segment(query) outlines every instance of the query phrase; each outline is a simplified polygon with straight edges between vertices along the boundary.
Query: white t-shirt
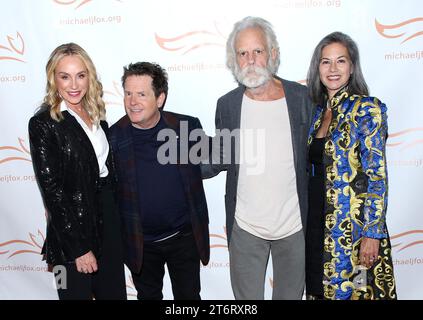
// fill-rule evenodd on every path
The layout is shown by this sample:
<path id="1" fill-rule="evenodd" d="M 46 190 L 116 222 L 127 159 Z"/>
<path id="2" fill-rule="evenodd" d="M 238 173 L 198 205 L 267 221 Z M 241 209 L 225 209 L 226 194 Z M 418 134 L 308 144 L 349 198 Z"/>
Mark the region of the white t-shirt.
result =
<path id="1" fill-rule="evenodd" d="M 272 101 L 256 101 L 244 95 L 242 103 L 240 134 L 240 167 L 237 192 L 237 202 L 235 216 L 238 225 L 244 230 L 258 237 L 268 240 L 278 240 L 289 236 L 301 230 L 302 226 L 296 182 L 296 176 L 293 155 L 293 150 L 289 117 L 285 98 Z"/>

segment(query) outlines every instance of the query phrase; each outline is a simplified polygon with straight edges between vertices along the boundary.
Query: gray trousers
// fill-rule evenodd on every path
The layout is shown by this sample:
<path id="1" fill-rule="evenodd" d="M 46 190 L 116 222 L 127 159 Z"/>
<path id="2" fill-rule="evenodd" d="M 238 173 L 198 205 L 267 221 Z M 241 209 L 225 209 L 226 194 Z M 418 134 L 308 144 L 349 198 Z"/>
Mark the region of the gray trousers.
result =
<path id="1" fill-rule="evenodd" d="M 298 300 L 302 299 L 305 282 L 305 243 L 303 230 L 300 231 L 288 237 L 278 240 L 266 240 L 255 236 L 241 229 L 235 220 L 229 246 L 230 272 L 232 289 L 236 300 L 264 300 L 264 295 L 266 272 L 270 252 L 272 256 L 273 268 L 273 287 L 272 300 Z"/>

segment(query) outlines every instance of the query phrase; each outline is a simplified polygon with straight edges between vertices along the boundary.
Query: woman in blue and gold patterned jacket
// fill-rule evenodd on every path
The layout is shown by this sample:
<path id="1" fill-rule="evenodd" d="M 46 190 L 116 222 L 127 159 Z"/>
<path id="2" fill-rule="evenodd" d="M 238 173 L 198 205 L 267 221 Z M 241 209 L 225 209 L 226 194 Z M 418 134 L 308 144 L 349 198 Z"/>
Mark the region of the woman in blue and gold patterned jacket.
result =
<path id="1" fill-rule="evenodd" d="M 349 36 L 339 32 L 334 32 L 322 39 L 314 51 L 309 70 L 307 80 L 311 97 L 317 106 L 310 130 L 308 143 L 309 147 L 309 208 L 306 238 L 306 283 L 307 297 L 311 299 L 396 299 L 396 293 L 390 243 L 386 223 L 387 194 L 388 190 L 385 151 L 387 132 L 386 106 L 377 98 L 368 96 L 368 89 L 361 70 L 357 45 Z"/>

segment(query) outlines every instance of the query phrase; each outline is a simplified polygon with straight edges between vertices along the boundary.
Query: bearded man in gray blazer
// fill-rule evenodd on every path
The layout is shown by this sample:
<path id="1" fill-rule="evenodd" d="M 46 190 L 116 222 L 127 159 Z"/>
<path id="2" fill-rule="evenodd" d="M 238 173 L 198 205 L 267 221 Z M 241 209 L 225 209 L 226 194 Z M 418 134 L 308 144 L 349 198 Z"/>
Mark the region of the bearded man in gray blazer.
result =
<path id="1" fill-rule="evenodd" d="M 217 101 L 216 118 L 216 134 L 213 151 L 215 158 L 207 164 L 202 166 L 203 178 L 210 178 L 222 171 L 227 171 L 225 203 L 226 211 L 226 225 L 229 253 L 231 283 L 235 299 L 250 300 L 264 299 L 264 291 L 267 265 L 270 253 L 273 261 L 273 299 L 302 299 L 305 277 L 305 243 L 304 239 L 307 211 L 307 139 L 312 110 L 311 102 L 308 97 L 306 87 L 295 82 L 282 79 L 276 76 L 280 61 L 279 46 L 274 32 L 270 23 L 262 18 L 247 17 L 235 24 L 227 42 L 227 65 L 240 86 L 223 96 Z"/>

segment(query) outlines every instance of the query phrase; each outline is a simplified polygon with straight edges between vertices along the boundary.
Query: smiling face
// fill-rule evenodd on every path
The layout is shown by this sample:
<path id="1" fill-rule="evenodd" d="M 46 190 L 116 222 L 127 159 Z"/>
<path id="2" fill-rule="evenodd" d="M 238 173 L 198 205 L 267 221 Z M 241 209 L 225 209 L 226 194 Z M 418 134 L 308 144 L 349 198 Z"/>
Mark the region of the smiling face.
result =
<path id="1" fill-rule="evenodd" d="M 124 88 L 124 103 L 126 112 L 132 124 L 138 128 L 147 129 L 155 126 L 160 118 L 159 108 L 162 107 L 166 95 L 162 93 L 156 98 L 152 85 L 152 78 L 148 75 L 137 76 L 136 75 L 126 77 Z"/>
<path id="2" fill-rule="evenodd" d="M 323 48 L 319 68 L 320 80 L 326 88 L 330 99 L 341 89 L 347 84 L 352 73 L 353 67 L 350 56 L 346 47 L 339 43 L 332 43 Z"/>
<path id="3" fill-rule="evenodd" d="M 77 56 L 73 55 L 69 55 L 62 58 L 58 63 L 55 69 L 55 81 L 58 92 L 68 106 L 81 107 L 81 101 L 87 92 L 89 85 L 88 71 L 82 60 Z"/>

